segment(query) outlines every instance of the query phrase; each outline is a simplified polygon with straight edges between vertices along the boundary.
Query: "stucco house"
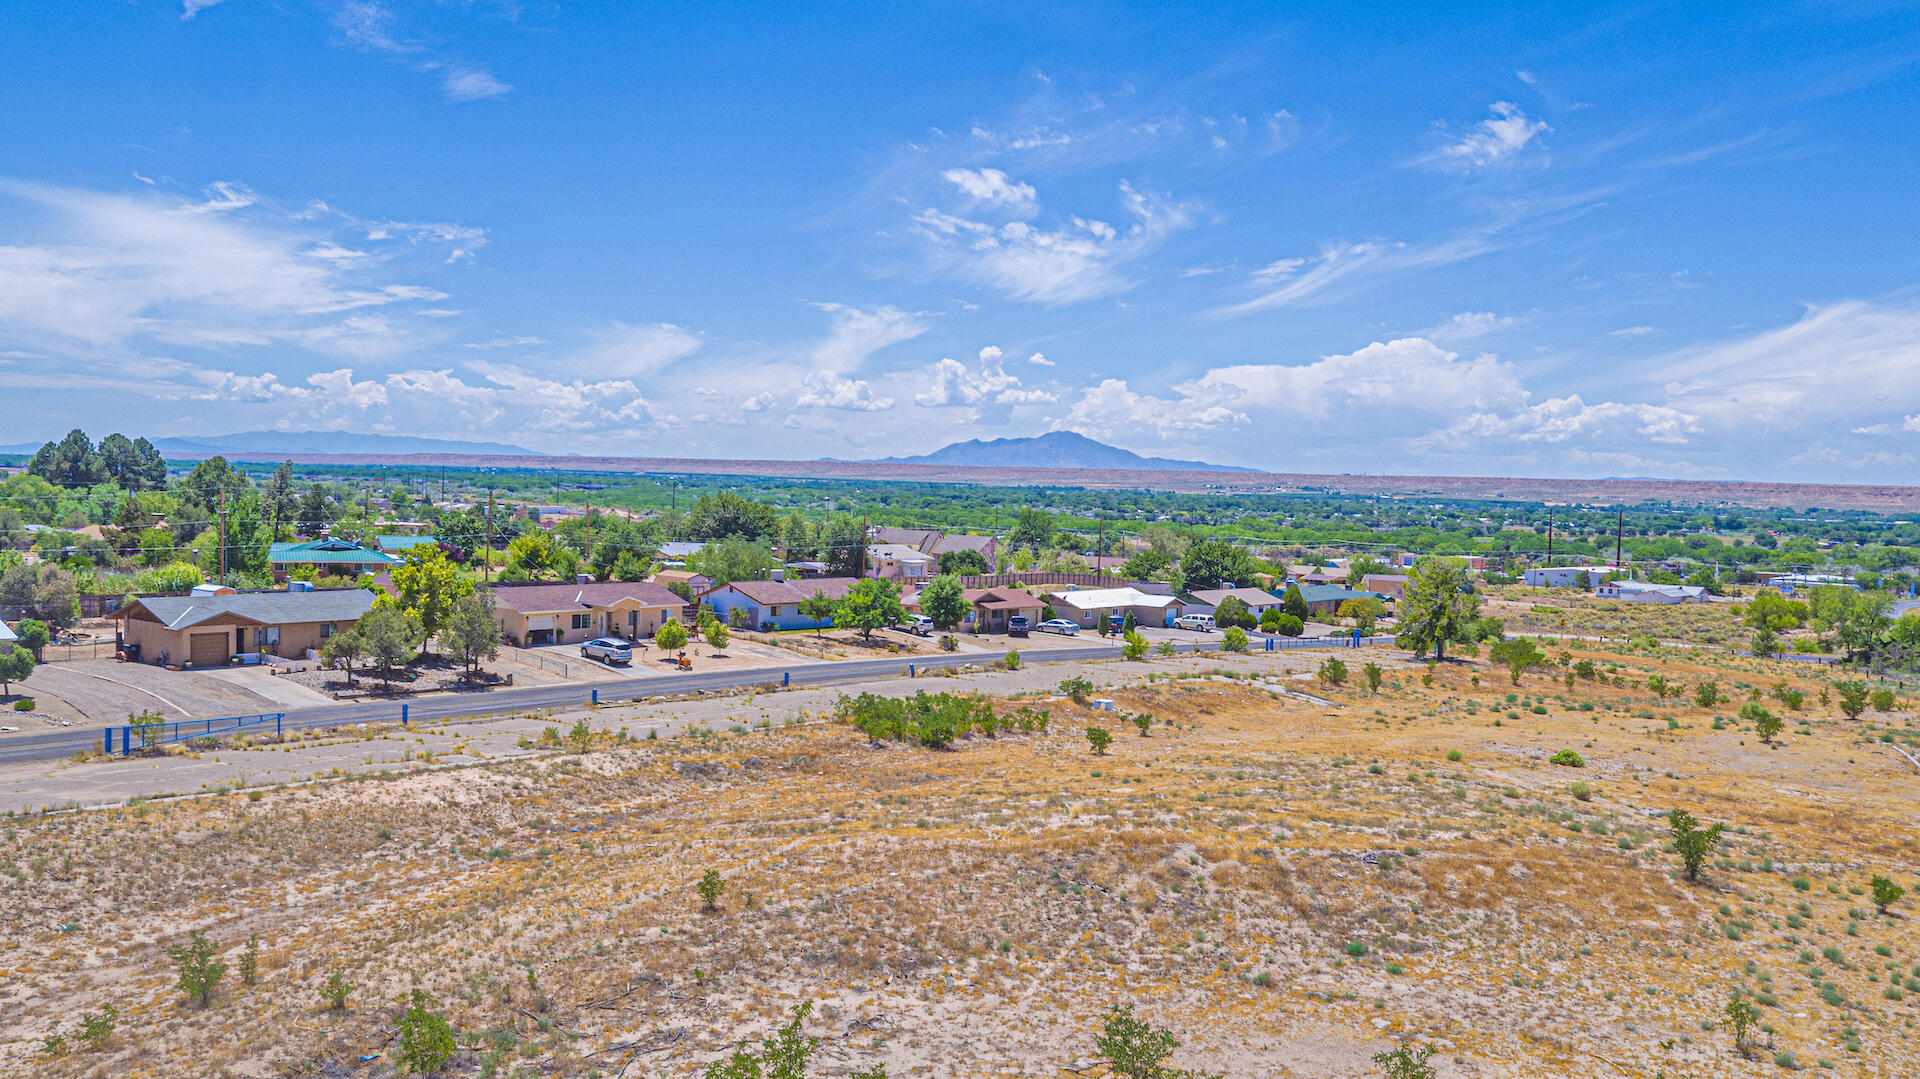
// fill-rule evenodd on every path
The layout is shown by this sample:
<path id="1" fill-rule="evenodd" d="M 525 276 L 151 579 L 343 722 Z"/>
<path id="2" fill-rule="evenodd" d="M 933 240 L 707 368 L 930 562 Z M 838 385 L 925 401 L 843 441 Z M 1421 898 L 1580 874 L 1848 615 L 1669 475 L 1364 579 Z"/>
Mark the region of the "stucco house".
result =
<path id="1" fill-rule="evenodd" d="M 1363 589 L 1383 595 L 1396 600 L 1404 598 L 1405 589 L 1409 579 L 1406 574 L 1369 574 L 1364 576 L 1362 584 Z"/>
<path id="2" fill-rule="evenodd" d="M 563 584 L 541 583 L 496 584 L 491 588 L 496 621 L 507 639 L 522 647 L 583 642 L 599 636 L 616 636 L 632 641 L 652 636 L 669 619 L 678 619 L 685 601 L 662 586 L 648 582 L 585 582 Z"/>
<path id="3" fill-rule="evenodd" d="M 963 624 L 975 632 L 1004 633 L 1007 629 L 1007 619 L 1016 615 L 1027 616 L 1029 628 L 1039 625 L 1045 606 L 1043 600 L 1022 589 L 1007 588 L 967 589 L 963 594 L 968 604 L 968 612 Z"/>
<path id="4" fill-rule="evenodd" d="M 1169 626 L 1186 609 L 1183 600 L 1171 595 L 1149 593 L 1133 587 L 1071 590 L 1050 593 L 1047 597 L 1054 609 L 1056 617 L 1070 619 L 1084 628 L 1095 628 L 1103 616 L 1133 613 L 1136 624 L 1152 626 Z"/>
<path id="5" fill-rule="evenodd" d="M 1624 580 L 1602 582 L 1594 590 L 1597 597 L 1633 602 L 1669 604 L 1708 602 L 1708 593 L 1704 587 L 1674 584 L 1661 584 Z"/>
<path id="6" fill-rule="evenodd" d="M 302 542 L 276 542 L 269 546 L 269 566 L 275 580 L 284 581 L 292 570 L 309 566 L 321 572 L 346 575 L 385 572 L 400 563 L 400 558 L 377 549 L 365 547 L 343 538 L 324 538 Z"/>
<path id="7" fill-rule="evenodd" d="M 1269 608 L 1277 608 L 1283 603 L 1281 598 L 1261 589 L 1246 587 L 1227 587 L 1212 589 L 1199 589 L 1189 593 L 1197 603 L 1187 605 L 1186 613 L 1213 613 L 1224 600 L 1230 597 L 1238 599 L 1256 619 Z"/>
<path id="8" fill-rule="evenodd" d="M 780 630 L 825 628 L 834 625 L 831 616 L 817 622 L 800 613 L 799 604 L 819 593 L 834 601 L 843 598 L 858 579 L 847 577 L 823 577 L 795 581 L 739 581 L 715 586 L 697 596 L 699 602 L 712 608 L 717 617 L 730 621 L 734 609 L 743 609 L 748 626 L 755 629 L 775 629 Z"/>
<path id="9" fill-rule="evenodd" d="M 1365 598 L 1386 599 L 1384 595 L 1370 591 L 1350 590 L 1341 585 L 1299 585 L 1301 594 L 1311 615 L 1335 615 L 1341 604 L 1349 600 Z"/>
<path id="10" fill-rule="evenodd" d="M 937 563 L 935 556 L 903 544 L 876 543 L 869 546 L 867 552 L 870 575 L 910 583 L 916 583 L 927 579 L 934 574 Z"/>
<path id="11" fill-rule="evenodd" d="M 256 659 L 262 654 L 299 659 L 321 648 L 332 635 L 347 631 L 372 608 L 376 593 L 365 589 L 304 589 L 297 584 L 284 591 L 162 597 L 135 597 L 109 617 L 120 621 L 120 646 L 146 662 L 201 667 L 226 666 L 237 656 Z"/>

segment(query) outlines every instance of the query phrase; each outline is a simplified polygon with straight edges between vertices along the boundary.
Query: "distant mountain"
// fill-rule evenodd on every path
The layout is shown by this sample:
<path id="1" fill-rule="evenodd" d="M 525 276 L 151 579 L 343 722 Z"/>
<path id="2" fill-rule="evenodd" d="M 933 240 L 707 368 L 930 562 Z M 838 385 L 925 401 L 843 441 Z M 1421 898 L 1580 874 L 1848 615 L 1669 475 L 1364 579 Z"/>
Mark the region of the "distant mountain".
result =
<path id="1" fill-rule="evenodd" d="M 188 437 L 163 437 L 150 440 L 163 456 L 174 457 L 241 456 L 257 458 L 263 455 L 329 453 L 354 454 L 493 454 L 530 455 L 536 452 L 518 446 L 486 442 L 470 442 L 420 437 L 309 431 L 252 431 L 232 434 Z M 0 446 L 0 453 L 33 454 L 42 446 L 40 442 Z"/>
<path id="2" fill-rule="evenodd" d="M 1134 470 L 1253 472 L 1259 470 L 1204 462 L 1142 456 L 1071 432 L 1058 431 L 1035 437 L 974 440 L 950 444 L 927 455 L 883 458 L 880 462 L 998 468 L 1019 467 Z"/>

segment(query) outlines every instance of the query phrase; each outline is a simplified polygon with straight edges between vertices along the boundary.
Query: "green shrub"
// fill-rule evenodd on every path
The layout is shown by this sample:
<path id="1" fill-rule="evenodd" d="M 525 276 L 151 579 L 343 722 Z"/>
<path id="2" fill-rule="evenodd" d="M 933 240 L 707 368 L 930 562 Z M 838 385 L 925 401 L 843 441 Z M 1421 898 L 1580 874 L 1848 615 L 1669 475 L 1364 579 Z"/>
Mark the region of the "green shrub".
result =
<path id="1" fill-rule="evenodd" d="M 1898 901 L 1906 892 L 1905 888 L 1894 883 L 1890 878 L 1883 876 L 1874 876 L 1871 880 L 1872 900 L 1879 912 L 1884 915 L 1890 905 Z"/>
<path id="2" fill-rule="evenodd" d="M 321 998 L 327 1002 L 330 1009 L 335 1011 L 346 1010 L 347 1000 L 354 987 L 346 978 L 341 970 L 337 968 L 331 970 L 320 991 Z"/>
<path id="3" fill-rule="evenodd" d="M 37 702 L 34 698 L 27 697 L 15 701 L 12 707 L 15 712 L 30 712 L 34 710 Z"/>
<path id="4" fill-rule="evenodd" d="M 95 1050 L 102 1049 L 111 1039 L 117 1024 L 118 1010 L 114 1003 L 106 1003 L 98 1013 L 90 1013 L 83 1016 L 77 1038 Z"/>
<path id="5" fill-rule="evenodd" d="M 697 884 L 696 888 L 702 902 L 702 910 L 712 912 L 719 910 L 719 902 L 726 886 L 725 880 L 717 870 L 708 869 Z"/>
<path id="6" fill-rule="evenodd" d="M 864 693 L 856 697 L 841 696 L 836 704 L 836 719 L 854 726 L 875 742 L 899 741 L 934 749 L 948 749 L 957 740 L 979 732 L 991 735 L 1004 725 L 994 713 L 989 699 L 974 694 L 930 693 L 922 691 L 907 699 L 893 698 Z M 1038 729 L 1046 729 L 1043 720 Z"/>
<path id="7" fill-rule="evenodd" d="M 1111 732 L 1104 728 L 1095 726 L 1087 728 L 1086 737 L 1095 755 L 1105 755 L 1113 740 Z"/>
<path id="8" fill-rule="evenodd" d="M 1318 675 L 1320 680 L 1330 685 L 1337 686 L 1345 682 L 1348 676 L 1348 669 L 1345 663 L 1337 657 L 1330 657 L 1319 666 Z"/>
<path id="9" fill-rule="evenodd" d="M 1697 820 L 1685 810 L 1677 808 L 1668 816 L 1674 849 L 1681 857 L 1688 881 L 1695 880 L 1710 853 L 1720 842 L 1725 825 L 1717 823 L 1706 829 L 1699 828 Z"/>
<path id="10" fill-rule="evenodd" d="M 398 1047 L 394 1057 L 403 1074 L 429 1075 L 435 1073 L 451 1059 L 456 1049 L 455 1034 L 447 1020 L 431 1011 L 433 999 L 425 990 L 414 989 L 398 1030 Z"/>
<path id="11" fill-rule="evenodd" d="M 1584 767 L 1584 760 L 1579 753 L 1570 749 L 1564 749 L 1555 753 L 1549 758 L 1549 762 L 1556 765 L 1577 768 Z"/>
<path id="12" fill-rule="evenodd" d="M 214 959 L 215 947 L 206 937 L 203 931 L 190 932 L 188 943 L 166 949 L 178 972 L 177 988 L 181 989 L 193 1003 L 205 1005 L 227 969 L 225 964 Z"/>
<path id="13" fill-rule="evenodd" d="M 1582 781 L 1578 781 L 1570 785 L 1569 791 L 1575 799 L 1583 802 L 1590 801 L 1593 795 L 1593 789 L 1589 783 Z"/>
<path id="14" fill-rule="evenodd" d="M 1222 639 L 1222 647 L 1224 651 L 1237 653 L 1246 651 L 1251 643 L 1246 631 L 1236 625 L 1225 630 Z"/>
<path id="15" fill-rule="evenodd" d="M 1429 1062 L 1436 1050 L 1430 1047 L 1414 1049 L 1405 1046 L 1374 1055 L 1372 1061 L 1386 1072 L 1388 1079 L 1435 1079 L 1437 1072 Z"/>
<path id="16" fill-rule="evenodd" d="M 1460 762 L 1463 758 L 1463 752 L 1456 748 L 1448 750 L 1445 756 L 1449 762 Z"/>

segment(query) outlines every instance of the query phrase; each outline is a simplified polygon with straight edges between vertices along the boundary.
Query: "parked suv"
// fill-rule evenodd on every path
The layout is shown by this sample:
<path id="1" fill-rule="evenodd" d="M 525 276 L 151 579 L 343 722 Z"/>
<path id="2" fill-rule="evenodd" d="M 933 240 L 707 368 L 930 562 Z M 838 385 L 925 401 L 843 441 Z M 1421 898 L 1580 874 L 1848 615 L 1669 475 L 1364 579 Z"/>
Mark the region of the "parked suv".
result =
<path id="1" fill-rule="evenodd" d="M 1020 615 L 1011 615 L 1007 621 L 1007 632 L 1009 636 L 1018 637 L 1028 636 L 1030 631 L 1030 620 L 1028 616 Z"/>
<path id="2" fill-rule="evenodd" d="M 909 615 L 901 627 L 907 632 L 922 636 L 928 636 L 935 630 L 935 624 L 932 619 L 924 615 Z"/>
<path id="3" fill-rule="evenodd" d="M 1175 628 L 1205 633 L 1215 631 L 1215 622 L 1213 616 L 1209 614 L 1192 614 L 1181 616 L 1174 621 Z"/>
<path id="4" fill-rule="evenodd" d="M 631 664 L 632 654 L 630 642 L 617 638 L 606 637 L 591 640 L 582 644 L 580 650 L 582 657 L 596 660 L 613 665 Z"/>

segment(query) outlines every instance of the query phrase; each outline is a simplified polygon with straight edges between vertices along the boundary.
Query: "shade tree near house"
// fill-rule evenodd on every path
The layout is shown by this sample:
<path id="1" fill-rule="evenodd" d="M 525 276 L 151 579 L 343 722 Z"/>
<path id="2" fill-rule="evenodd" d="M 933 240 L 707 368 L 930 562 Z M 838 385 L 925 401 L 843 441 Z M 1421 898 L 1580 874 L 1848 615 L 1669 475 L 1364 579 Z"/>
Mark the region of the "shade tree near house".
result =
<path id="1" fill-rule="evenodd" d="M 904 611 L 899 599 L 900 589 L 896 583 L 878 578 L 863 578 L 851 586 L 845 596 L 837 601 L 834 608 L 834 620 L 838 627 L 860 630 L 863 638 L 870 638 L 873 630 L 897 623 L 904 619 Z"/>
<path id="2" fill-rule="evenodd" d="M 43 659 L 43 651 L 51 636 L 49 628 L 46 623 L 38 619 L 21 619 L 14 628 L 18 646 L 30 652 L 37 663 Z"/>
<path id="3" fill-rule="evenodd" d="M 817 636 L 827 621 L 833 618 L 835 610 L 835 600 L 827 595 L 823 590 L 816 588 L 812 595 L 801 601 L 797 608 L 801 616 L 813 621 Z"/>
<path id="4" fill-rule="evenodd" d="M 1242 587 L 1250 584 L 1257 569 L 1252 553 L 1245 548 L 1215 540 L 1204 540 L 1188 546 L 1180 562 L 1184 577 L 1184 587 L 1189 590 L 1203 590 L 1229 586 Z"/>
<path id="5" fill-rule="evenodd" d="M 1051 545 L 1055 531 L 1055 521 L 1051 515 L 1031 507 L 1022 507 L 1008 538 L 1008 545 L 1012 548 L 1037 551 Z"/>
<path id="6" fill-rule="evenodd" d="M 992 568 L 981 551 L 969 548 L 961 548 L 943 552 L 938 559 L 938 568 L 942 574 L 959 575 L 983 575 L 991 572 Z"/>
<path id="7" fill-rule="evenodd" d="M 453 601 L 439 635 L 439 644 L 461 658 L 466 678 L 471 679 L 481 661 L 492 659 L 497 655 L 502 636 L 495 618 L 491 594 L 469 593 Z"/>
<path id="8" fill-rule="evenodd" d="M 359 619 L 351 633 L 360 637 L 365 645 L 368 658 L 379 670 L 383 683 L 390 685 L 395 667 L 404 668 L 411 657 L 422 645 L 426 635 L 418 617 L 407 610 L 394 606 L 377 606 Z"/>
<path id="9" fill-rule="evenodd" d="M 349 687 L 353 684 L 353 668 L 367 656 L 367 646 L 365 641 L 354 629 L 329 637 L 320 650 L 321 659 L 330 667 L 342 670 L 346 675 Z"/>
<path id="10" fill-rule="evenodd" d="M 943 631 L 951 629 L 965 619 L 968 612 L 968 605 L 959 579 L 951 574 L 943 574 L 932 579 L 920 593 L 920 608 L 922 613 L 934 623 L 935 627 Z"/>
<path id="11" fill-rule="evenodd" d="M 448 559 L 438 545 L 416 546 L 405 553 L 401 563 L 390 571 L 394 590 L 377 598 L 376 605 L 397 605 L 420 621 L 425 640 L 436 637 L 447 623 L 458 601 L 475 593 L 473 578 Z"/>
<path id="12" fill-rule="evenodd" d="M 31 674 L 35 667 L 34 655 L 23 647 L 12 647 L 0 652 L 0 694 L 11 695 L 11 683 L 23 681 Z"/>

